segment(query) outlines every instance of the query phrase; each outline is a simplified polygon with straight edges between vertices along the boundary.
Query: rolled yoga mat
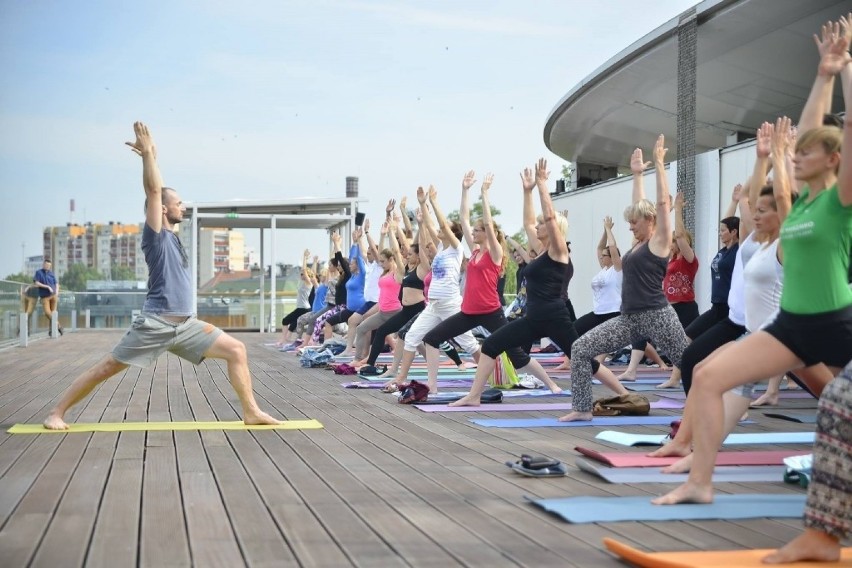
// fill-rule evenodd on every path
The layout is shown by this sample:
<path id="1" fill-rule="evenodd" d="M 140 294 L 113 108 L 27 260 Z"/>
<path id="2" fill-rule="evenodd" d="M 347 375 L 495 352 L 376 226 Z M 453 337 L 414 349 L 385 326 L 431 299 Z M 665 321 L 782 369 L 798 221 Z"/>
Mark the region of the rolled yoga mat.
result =
<path id="1" fill-rule="evenodd" d="M 759 518 L 797 518 L 803 516 L 806 494 L 740 494 L 738 495 L 715 495 L 713 503 L 697 504 L 653 505 L 649 496 L 629 497 L 590 497 L 586 496 L 550 499 L 536 499 L 531 502 L 547 511 L 557 515 L 567 522 L 576 523 L 635 521 L 725 520 Z"/>
<path id="2" fill-rule="evenodd" d="M 292 420 L 284 421 L 278 425 L 246 425 L 241 421 L 185 422 L 136 422 L 114 423 L 70 423 L 68 430 L 50 430 L 39 424 L 16 424 L 6 431 L 11 434 L 39 434 L 62 433 L 97 432 L 150 431 L 222 430 L 280 430 L 303 429 L 320 429 L 324 426 L 317 420 L 312 419 L 308 420 Z"/>
<path id="3" fill-rule="evenodd" d="M 608 550 L 633 565 L 643 568 L 684 568 L 700 566 L 706 568 L 764 568 L 768 565 L 762 562 L 762 558 L 775 551 L 771 549 L 716 551 L 660 552 L 644 552 L 612 539 L 604 538 L 603 543 Z M 847 566 L 852 565 L 852 548 L 842 548 L 841 553 L 841 564 L 805 561 L 782 565 L 793 568 L 825 568 L 829 566 Z"/>
<path id="4" fill-rule="evenodd" d="M 656 468 L 639 467 L 621 468 L 609 467 L 593 461 L 577 458 L 574 463 L 580 470 L 596 476 L 610 483 L 616 484 L 629 483 L 682 483 L 686 481 L 689 473 L 664 473 Z M 776 481 L 782 484 L 786 466 L 719 466 L 714 469 L 712 479 L 713 483 L 726 482 L 771 482 Z"/>
<path id="5" fill-rule="evenodd" d="M 649 457 L 643 452 L 601 452 L 591 449 L 578 446 L 575 450 L 596 461 L 607 464 L 613 467 L 662 467 L 673 464 L 681 458 L 677 457 Z M 731 452 L 718 452 L 715 466 L 748 465 L 782 465 L 784 458 L 809 453 L 802 450 L 775 450 L 771 451 Z"/>
<path id="6" fill-rule="evenodd" d="M 812 432 L 768 432 L 766 433 L 735 433 L 728 436 L 722 444 L 726 445 L 755 444 L 813 444 L 816 435 Z M 606 430 L 597 434 L 594 438 L 625 446 L 660 446 L 665 443 L 667 435 L 654 434 L 649 435 Z"/>

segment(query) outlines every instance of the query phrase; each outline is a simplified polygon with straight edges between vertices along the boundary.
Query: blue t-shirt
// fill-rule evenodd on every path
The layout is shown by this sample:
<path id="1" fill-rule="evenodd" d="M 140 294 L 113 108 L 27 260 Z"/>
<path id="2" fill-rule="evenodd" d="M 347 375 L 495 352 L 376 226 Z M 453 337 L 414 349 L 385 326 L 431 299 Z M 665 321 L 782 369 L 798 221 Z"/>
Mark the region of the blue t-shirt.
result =
<path id="1" fill-rule="evenodd" d="M 711 288 L 711 302 L 726 304 L 731 285 L 731 281 L 737 252 L 739 248 L 739 242 L 730 248 L 726 247 L 722 248 L 713 259 L 710 266 L 711 270 L 712 283 Z"/>
<path id="2" fill-rule="evenodd" d="M 312 305 L 311 311 L 318 312 L 322 310 L 325 306 L 326 302 L 326 298 L 328 287 L 326 283 L 321 283 L 316 289 L 315 294 L 314 301 Z"/>
<path id="3" fill-rule="evenodd" d="M 192 301 L 192 284 L 188 257 L 178 237 L 170 230 L 163 228 L 157 233 L 146 223 L 143 230 L 142 249 L 149 272 L 148 289 L 143 311 L 154 314 L 176 316 L 191 316 L 194 312 Z"/>
<path id="4" fill-rule="evenodd" d="M 57 283 L 56 277 L 53 271 L 44 269 L 43 268 L 37 270 L 34 277 L 34 281 L 49 286 L 50 290 L 41 287 L 37 287 L 39 297 L 43 298 L 47 298 L 52 296 L 56 293 Z"/>
<path id="5" fill-rule="evenodd" d="M 364 305 L 365 301 L 364 293 L 366 272 L 365 264 L 361 255 L 360 247 L 355 243 L 350 249 L 349 258 L 356 261 L 358 268 L 358 273 L 352 273 L 350 277 L 346 282 L 346 308 L 350 311 L 354 312 L 359 310 Z"/>

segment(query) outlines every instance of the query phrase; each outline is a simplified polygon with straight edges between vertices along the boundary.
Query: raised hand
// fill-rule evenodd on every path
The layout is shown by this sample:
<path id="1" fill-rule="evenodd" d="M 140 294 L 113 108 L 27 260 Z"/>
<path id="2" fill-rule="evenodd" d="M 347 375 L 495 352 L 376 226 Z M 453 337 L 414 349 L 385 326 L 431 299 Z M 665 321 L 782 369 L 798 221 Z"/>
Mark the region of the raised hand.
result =
<path id="1" fill-rule="evenodd" d="M 137 155 L 141 156 L 144 154 L 149 153 L 156 158 L 156 148 L 152 137 L 146 125 L 141 122 L 135 122 L 133 126 L 136 139 L 134 142 L 125 142 Z"/>
<path id="2" fill-rule="evenodd" d="M 393 221 L 396 226 L 397 226 L 402 222 L 402 218 L 400 214 L 398 213 L 394 213 L 393 216 Z"/>
<path id="3" fill-rule="evenodd" d="M 464 175 L 462 183 L 462 190 L 469 190 L 476 181 L 475 177 L 475 173 L 472 169 Z"/>
<path id="4" fill-rule="evenodd" d="M 771 152 L 772 137 L 774 132 L 774 126 L 768 122 L 764 122 L 757 131 L 756 136 L 756 152 L 758 158 L 768 158 Z"/>
<path id="5" fill-rule="evenodd" d="M 678 191 L 675 196 L 674 203 L 674 208 L 682 210 L 685 204 L 684 196 L 683 192 L 679 191 Z"/>
<path id="6" fill-rule="evenodd" d="M 611 232 L 614 226 L 614 224 L 611 216 L 605 216 L 604 220 L 603 221 L 604 227 L 606 231 Z"/>
<path id="7" fill-rule="evenodd" d="M 331 234 L 331 239 L 334 244 L 339 245 L 340 241 L 341 241 L 341 237 L 338 231 L 334 230 Z"/>
<path id="8" fill-rule="evenodd" d="M 490 173 L 487 173 L 482 183 L 481 188 L 481 193 L 487 193 L 487 192 L 492 184 L 494 176 Z"/>
<path id="9" fill-rule="evenodd" d="M 415 212 L 415 217 L 418 223 L 418 224 L 422 223 L 423 217 L 422 209 L 418 208 Z"/>
<path id="10" fill-rule="evenodd" d="M 522 185 L 525 192 L 531 192 L 535 185 L 535 179 L 534 175 L 533 170 L 529 168 L 525 168 L 520 175 L 522 181 Z"/>
<path id="11" fill-rule="evenodd" d="M 542 184 L 546 184 L 548 180 L 550 172 L 547 169 L 547 162 L 545 158 L 540 158 L 536 164 L 535 173 L 535 179 L 537 185 Z"/>
<path id="12" fill-rule="evenodd" d="M 743 195 L 742 191 L 743 187 L 741 183 L 737 183 L 733 189 L 732 194 L 732 202 L 739 202 Z"/>
<path id="13" fill-rule="evenodd" d="M 437 191 L 434 186 L 430 185 L 428 192 L 429 199 L 433 204 L 437 199 Z"/>
<path id="14" fill-rule="evenodd" d="M 382 223 L 380 231 L 381 235 L 385 235 L 388 233 L 389 229 L 389 225 L 388 221 L 386 221 Z"/>
<path id="15" fill-rule="evenodd" d="M 643 173 L 651 164 L 651 162 L 645 162 L 643 159 L 643 153 L 640 148 L 636 148 L 633 152 L 631 156 L 630 163 L 630 167 L 631 171 L 634 175 L 638 175 Z"/>
<path id="16" fill-rule="evenodd" d="M 319 261 L 319 257 L 318 255 L 314 255 L 313 258 L 313 263 L 315 264 Z"/>
<path id="17" fill-rule="evenodd" d="M 783 161 L 786 157 L 788 146 L 790 140 L 791 120 L 785 116 L 777 119 L 771 140 L 773 156 L 780 160 L 778 167 L 783 167 Z"/>
<path id="18" fill-rule="evenodd" d="M 363 224 L 363 229 L 365 234 L 369 233 L 370 227 L 370 223 L 369 219 L 365 219 L 364 226 Z"/>
<path id="19" fill-rule="evenodd" d="M 655 144 L 654 151 L 654 158 L 655 166 L 658 167 L 664 166 L 665 161 L 665 157 L 668 150 L 665 146 L 665 139 L 663 134 L 660 134 Z"/>
<path id="20" fill-rule="evenodd" d="M 420 186 L 417 190 L 417 198 L 419 203 L 421 204 L 425 204 L 427 200 L 427 195 L 425 190 L 424 190 L 422 186 Z"/>
<path id="21" fill-rule="evenodd" d="M 388 203 L 385 210 L 388 217 L 390 217 L 390 216 L 394 209 L 396 204 L 396 200 L 392 198 L 391 198 Z"/>
<path id="22" fill-rule="evenodd" d="M 407 211 L 407 197 L 405 196 L 403 197 L 402 197 L 399 203 L 400 210 L 404 211 L 403 212 Z"/>
<path id="23" fill-rule="evenodd" d="M 822 29 L 822 37 L 818 38 L 814 35 L 820 54 L 820 60 L 818 71 L 819 75 L 837 75 L 852 59 L 848 51 L 850 42 L 846 26 L 849 24 L 849 20 L 843 19 L 844 30 L 841 33 L 841 24 L 838 22 L 824 25 Z"/>
<path id="24" fill-rule="evenodd" d="M 306 259 L 310 258 L 310 251 L 307 249 L 305 249 L 303 254 L 303 258 Z"/>

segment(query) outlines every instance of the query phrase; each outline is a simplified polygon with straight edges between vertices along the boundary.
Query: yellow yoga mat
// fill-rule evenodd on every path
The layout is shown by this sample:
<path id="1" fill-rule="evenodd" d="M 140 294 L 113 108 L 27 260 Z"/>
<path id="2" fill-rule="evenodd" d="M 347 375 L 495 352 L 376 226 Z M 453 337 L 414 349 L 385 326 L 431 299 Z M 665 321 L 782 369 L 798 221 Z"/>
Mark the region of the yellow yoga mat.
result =
<path id="1" fill-rule="evenodd" d="M 633 565 L 645 568 L 686 568 L 690 567 L 721 568 L 742 568 L 759 567 L 764 568 L 768 565 L 761 563 L 762 558 L 773 551 L 772 549 L 754 550 L 719 551 L 664 552 L 652 553 L 643 552 L 618 541 L 605 537 L 603 541 L 607 549 Z M 800 562 L 781 565 L 786 567 L 799 568 L 820 568 L 846 566 L 852 566 L 852 548 L 842 548 L 840 563 L 811 562 Z"/>
<path id="2" fill-rule="evenodd" d="M 294 420 L 284 421 L 278 425 L 246 425 L 241 421 L 182 422 L 138 422 L 116 423 L 71 423 L 68 430 L 50 430 L 45 428 L 40 424 L 15 424 L 6 431 L 11 434 L 38 434 L 92 432 L 150 431 L 225 430 L 279 430 L 308 429 L 322 429 L 323 425 L 315 419 L 308 420 Z"/>

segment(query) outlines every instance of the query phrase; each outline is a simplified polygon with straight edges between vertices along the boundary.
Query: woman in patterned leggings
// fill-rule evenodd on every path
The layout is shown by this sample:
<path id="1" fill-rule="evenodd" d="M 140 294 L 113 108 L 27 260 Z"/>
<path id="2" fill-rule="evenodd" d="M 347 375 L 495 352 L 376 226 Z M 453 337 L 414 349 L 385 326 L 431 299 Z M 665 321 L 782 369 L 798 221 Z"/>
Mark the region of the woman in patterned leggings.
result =
<path id="1" fill-rule="evenodd" d="M 835 562 L 840 559 L 840 540 L 852 534 L 852 495 L 849 490 L 852 477 L 852 431 L 849 420 L 852 415 L 852 360 L 824 391 L 820 399 L 817 414 L 816 438 L 813 449 L 813 467 L 804 516 L 805 531 L 785 546 L 764 558 L 763 562 L 772 564 L 811 560 Z"/>
<path id="2" fill-rule="evenodd" d="M 596 327 L 578 339 L 571 348 L 573 411 L 562 417 L 562 421 L 592 420 L 592 358 L 602 353 L 607 353 L 644 338 L 648 338 L 676 365 L 680 364 L 682 354 L 687 345 L 686 337 L 675 311 L 664 295 L 662 284 L 668 263 L 668 257 L 672 242 L 672 231 L 669 213 L 669 192 L 664 161 L 666 152 L 664 137 L 659 135 L 654 150 L 657 185 L 657 201 L 656 206 L 644 197 L 641 175 L 634 176 L 633 203 L 624 213 L 637 243 L 622 259 L 623 274 L 621 315 Z M 644 164 L 641 149 L 636 149 L 630 161 Z"/>

